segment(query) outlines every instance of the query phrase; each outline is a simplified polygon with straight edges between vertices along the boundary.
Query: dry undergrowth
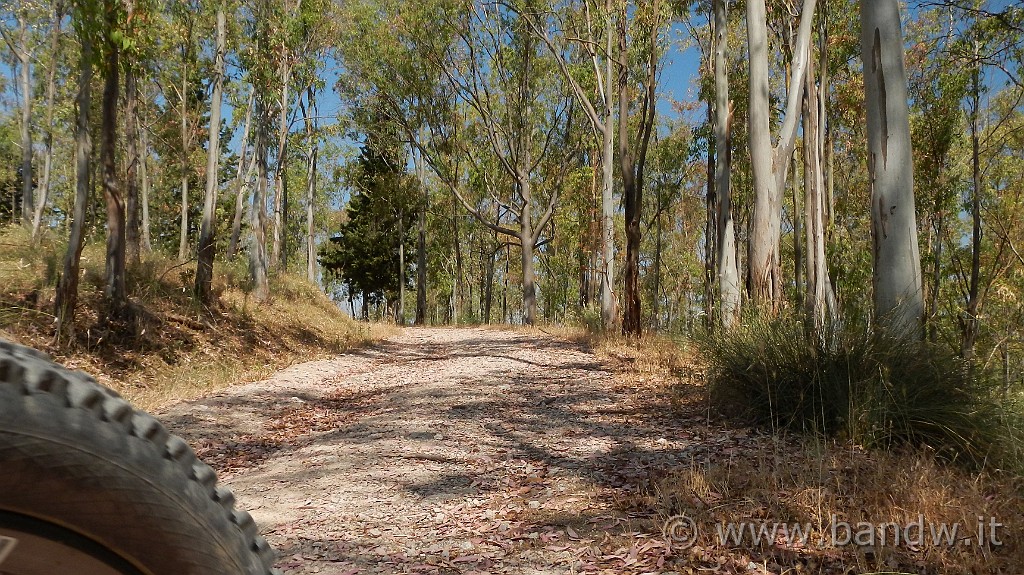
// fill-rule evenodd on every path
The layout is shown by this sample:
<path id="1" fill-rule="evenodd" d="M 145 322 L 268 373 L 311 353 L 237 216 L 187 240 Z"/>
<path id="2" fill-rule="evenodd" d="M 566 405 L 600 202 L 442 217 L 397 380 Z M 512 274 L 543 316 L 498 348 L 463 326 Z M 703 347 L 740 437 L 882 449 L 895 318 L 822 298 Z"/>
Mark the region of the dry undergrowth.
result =
<path id="1" fill-rule="evenodd" d="M 243 261 L 215 266 L 214 291 L 217 303 L 208 309 L 197 305 L 190 294 L 196 266 L 193 261 L 183 265 L 154 253 L 128 272 L 129 295 L 135 314 L 132 337 L 105 328 L 100 316 L 104 260 L 102 243 L 88 243 L 81 258 L 83 268 L 74 340 L 58 345 L 54 342 L 53 297 L 65 246 L 48 238 L 37 249 L 31 246 L 26 232 L 17 226 L 0 230 L 0 336 L 46 351 L 61 363 L 87 372 L 140 407 L 150 410 L 170 402 L 193 398 L 233 383 L 261 379 L 290 364 L 328 357 L 388 335 L 395 328 L 352 321 L 323 294 L 303 280 L 290 276 L 279 276 L 271 280 L 272 299 L 259 305 L 247 297 Z"/>
<path id="2" fill-rule="evenodd" d="M 832 573 L 1016 573 L 1024 562 L 1024 481 L 1011 473 L 996 471 L 975 473 L 941 462 L 930 453 L 866 451 L 854 445 L 831 442 L 821 438 L 743 429 L 741 423 L 713 411 L 704 393 L 702 365 L 693 348 L 665 338 L 649 337 L 640 341 L 591 336 L 588 340 L 597 354 L 615 363 L 622 380 L 651 399 L 651 410 L 670 409 L 677 417 L 703 422 L 706 429 L 693 432 L 712 438 L 729 429 L 730 439 L 712 456 L 654 475 L 648 488 L 617 503 L 623 513 L 656 509 L 656 518 L 647 528 L 659 532 L 659 523 L 682 513 L 692 519 L 700 532 L 693 547 L 673 552 L 681 561 L 671 567 L 679 572 Z M 776 540 L 760 545 L 719 540 L 718 527 L 730 524 L 765 525 L 770 530 L 785 524 L 811 530 L 806 544 L 795 534 L 788 538 L 776 529 Z M 958 524 L 955 543 L 950 543 L 952 533 L 941 530 Z M 901 542 L 894 543 L 896 525 L 901 529 Z M 919 524 L 924 528 L 923 540 L 918 540 Z M 979 545 L 979 522 L 985 542 Z M 834 527 L 839 545 L 832 545 Z M 869 525 L 874 527 L 874 536 L 867 535 Z M 610 548 L 618 544 L 612 539 L 605 544 Z M 854 535 L 860 539 L 841 545 Z"/>

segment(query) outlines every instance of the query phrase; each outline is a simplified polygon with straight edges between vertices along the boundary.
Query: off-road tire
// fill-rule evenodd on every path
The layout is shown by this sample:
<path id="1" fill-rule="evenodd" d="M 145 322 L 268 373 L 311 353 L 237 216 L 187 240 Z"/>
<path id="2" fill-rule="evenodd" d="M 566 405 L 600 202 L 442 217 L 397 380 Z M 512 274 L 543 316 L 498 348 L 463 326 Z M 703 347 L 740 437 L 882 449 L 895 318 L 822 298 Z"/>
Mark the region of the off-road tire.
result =
<path id="1" fill-rule="evenodd" d="M 273 551 L 262 537 L 249 513 L 234 509 L 234 497 L 228 489 L 218 485 L 214 471 L 196 458 L 194 451 L 179 437 L 173 435 L 151 415 L 133 408 L 116 393 L 84 374 L 52 363 L 43 353 L 0 340 L 0 524 L 19 517 L 71 534 L 129 566 L 123 571 L 152 575 L 266 575 L 280 573 L 272 569 Z M 16 572 L 9 563 L 0 565 L 0 572 Z"/>

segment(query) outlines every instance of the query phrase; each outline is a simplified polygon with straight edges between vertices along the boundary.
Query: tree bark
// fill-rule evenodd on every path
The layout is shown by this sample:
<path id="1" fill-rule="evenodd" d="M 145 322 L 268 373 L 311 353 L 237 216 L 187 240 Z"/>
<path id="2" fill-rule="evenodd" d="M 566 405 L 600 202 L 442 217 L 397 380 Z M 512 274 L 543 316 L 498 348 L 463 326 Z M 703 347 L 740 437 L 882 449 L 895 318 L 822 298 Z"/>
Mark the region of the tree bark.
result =
<path id="1" fill-rule="evenodd" d="M 836 306 L 825 259 L 825 230 L 824 175 L 822 171 L 821 153 L 819 136 L 821 132 L 817 87 L 815 82 L 813 64 L 809 64 L 805 82 L 804 114 L 805 222 L 806 269 L 807 283 L 805 306 L 819 335 L 826 326 L 836 320 Z"/>
<path id="2" fill-rule="evenodd" d="M 106 0 L 103 7 L 107 17 L 105 81 L 102 105 L 101 140 L 101 155 L 103 190 L 106 207 L 107 222 L 106 267 L 104 293 L 110 318 L 119 320 L 124 318 L 128 308 L 125 273 L 126 269 L 126 250 L 125 207 L 119 184 L 115 160 L 117 132 L 117 108 L 119 92 L 119 47 L 112 34 L 117 28 L 117 8 L 112 0 Z"/>
<path id="3" fill-rule="evenodd" d="M 452 219 L 453 225 L 453 243 L 455 259 L 455 272 L 453 280 L 452 297 L 452 325 L 458 325 L 461 318 L 462 304 L 462 288 L 463 266 L 462 255 L 460 247 L 461 243 L 458 210 L 458 200 L 453 203 Z"/>
<path id="4" fill-rule="evenodd" d="M 187 261 L 188 251 L 188 241 L 189 177 L 189 147 L 187 107 L 187 58 L 188 52 L 186 47 L 182 47 L 182 71 L 180 99 L 180 114 L 181 136 L 181 166 L 180 187 L 181 193 L 180 216 L 180 224 L 178 260 L 182 262 Z"/>
<path id="5" fill-rule="evenodd" d="M 875 315 L 879 323 L 918 338 L 922 337 L 923 297 L 914 198 L 913 160 L 911 147 L 907 85 L 903 53 L 904 47 L 900 24 L 899 2 L 895 0 L 876 0 L 861 3 L 861 42 L 867 110 L 868 162 L 871 197 L 872 229 L 874 263 L 873 278 Z"/>
<path id="6" fill-rule="evenodd" d="M 33 145 L 31 129 L 32 99 L 31 70 L 31 55 L 28 44 L 29 38 L 27 20 L 27 16 L 23 10 L 18 12 L 17 17 L 20 35 L 20 45 L 16 51 L 12 48 L 19 65 L 19 88 L 21 92 L 21 121 L 20 128 L 22 159 L 21 167 L 22 181 L 21 216 L 23 224 L 27 227 L 31 226 L 33 219 L 33 172 L 32 168 L 33 152 Z"/>
<path id="7" fill-rule="evenodd" d="M 138 106 L 137 79 L 132 62 L 125 62 L 125 140 L 127 161 L 125 205 L 126 217 L 126 231 L 125 229 L 127 259 L 134 264 L 139 264 L 141 251 L 140 238 L 139 209 L 139 184 L 138 179 L 139 157 L 139 129 Z"/>
<path id="8" fill-rule="evenodd" d="M 235 207 L 228 249 L 226 255 L 229 258 L 233 257 L 237 251 L 241 230 L 246 194 L 246 187 L 251 178 L 256 165 L 255 157 L 246 164 L 246 155 L 254 104 L 255 88 L 250 95 L 245 117 L 235 183 L 236 189 Z"/>
<path id="9" fill-rule="evenodd" d="M 738 323 L 741 303 L 741 295 L 736 250 L 734 222 L 732 217 L 730 180 L 731 166 L 731 130 L 733 115 L 732 103 L 729 98 L 728 67 L 728 16 L 726 0 L 714 0 L 715 33 L 715 61 L 714 68 L 716 103 L 715 133 L 716 149 L 715 173 L 718 217 L 717 232 L 719 236 L 717 244 L 718 254 L 717 258 L 721 322 L 725 329 L 731 329 Z"/>
<path id="10" fill-rule="evenodd" d="M 74 317 L 77 304 L 81 254 L 84 244 L 85 222 L 90 189 L 91 159 L 92 142 L 90 136 L 89 112 L 91 107 L 91 96 L 93 47 L 88 30 L 81 34 L 81 45 L 79 61 L 79 81 L 76 99 L 76 121 L 75 144 L 76 168 L 76 190 L 71 220 L 70 235 L 55 296 L 55 313 L 57 320 L 56 332 L 58 341 L 64 333 L 71 339 L 74 335 Z"/>
<path id="11" fill-rule="evenodd" d="M 63 0 L 57 0 L 54 4 L 54 18 L 50 34 L 50 60 L 47 72 L 46 103 L 44 134 L 44 147 L 43 168 L 39 187 L 40 195 L 36 202 L 32 223 L 32 235 L 34 242 L 39 240 L 41 229 L 43 212 L 48 201 L 51 182 L 53 151 L 53 125 L 55 94 L 55 83 L 61 28 L 65 8 Z"/>
<path id="12" fill-rule="evenodd" d="M 641 245 L 641 223 L 644 171 L 644 166 L 655 117 L 657 66 L 657 39 L 660 26 L 657 21 L 651 27 L 648 49 L 647 73 L 641 105 L 639 124 L 635 147 L 631 147 L 628 131 L 629 105 L 629 72 L 626 64 L 620 60 L 618 69 L 619 127 L 618 134 L 625 217 L 626 255 L 624 270 L 624 302 L 622 331 L 624 335 L 640 336 L 642 332 L 641 303 L 639 284 L 639 260 Z M 627 54 L 627 15 L 624 6 L 619 14 L 618 37 L 618 54 Z M 654 0 L 652 9 L 656 20 L 660 1 Z"/>
<path id="13" fill-rule="evenodd" d="M 257 182 L 251 212 L 250 232 L 251 245 L 249 251 L 249 263 L 250 275 L 253 281 L 253 296 L 256 301 L 263 302 L 269 297 L 269 288 L 267 275 L 268 265 L 266 250 L 266 198 L 268 177 L 267 146 L 266 137 L 270 120 L 266 105 L 261 99 L 257 100 L 258 113 L 256 141 L 254 148 L 255 160 L 258 170 Z"/>
<path id="14" fill-rule="evenodd" d="M 613 74 L 614 22 L 612 6 L 612 0 L 606 0 L 606 49 L 603 104 L 604 128 L 602 134 L 602 198 L 601 237 L 603 273 L 601 275 L 601 309 L 602 325 L 606 331 L 614 330 L 618 315 L 614 290 L 615 283 L 614 269 L 615 265 L 614 248 L 614 215 L 615 209 L 613 192 L 614 188 L 614 141 L 615 131 Z"/>
<path id="15" fill-rule="evenodd" d="M 214 80 L 209 129 L 209 140 L 207 153 L 206 182 L 204 197 L 204 205 L 197 254 L 197 268 L 194 292 L 198 300 L 205 305 L 209 305 L 212 295 L 213 266 L 215 253 L 216 219 L 216 205 L 219 183 L 220 129 L 226 42 L 226 23 L 225 6 L 223 1 L 218 5 L 216 17 L 216 46 Z"/>
<path id="16" fill-rule="evenodd" d="M 140 137 L 140 161 L 139 165 L 141 185 L 141 199 L 140 197 L 142 219 L 141 230 L 141 250 L 146 253 L 152 252 L 151 229 L 151 222 L 149 208 L 149 202 L 150 180 L 148 170 L 148 158 L 149 154 L 148 137 L 148 130 L 140 117 L 136 117 L 137 127 Z"/>
<path id="17" fill-rule="evenodd" d="M 405 287 L 405 265 L 404 236 L 405 232 L 404 225 L 404 210 L 400 206 L 398 214 L 398 234 L 399 240 L 398 244 L 399 266 L 399 293 L 396 308 L 396 324 L 400 326 L 405 326 L 405 311 L 404 307 Z"/>
<path id="18" fill-rule="evenodd" d="M 777 146 L 773 147 L 770 134 L 771 114 L 769 98 L 769 74 L 768 41 L 765 0 L 750 0 L 747 4 L 747 28 L 749 59 L 749 144 L 755 197 L 753 218 L 749 240 L 749 260 L 748 265 L 750 297 L 756 305 L 774 313 L 781 304 L 781 277 L 779 249 L 781 226 L 782 191 L 785 187 L 788 170 L 795 143 L 796 127 L 804 84 L 804 78 L 816 0 L 804 0 L 795 51 L 784 122 L 779 134 Z"/>
<path id="19" fill-rule="evenodd" d="M 528 325 L 535 325 L 537 312 L 534 264 L 534 235 L 532 227 L 532 215 L 529 208 L 530 192 L 528 187 L 523 191 L 524 207 L 520 220 L 522 232 L 519 237 L 521 245 L 523 288 L 524 322 Z"/>
<path id="20" fill-rule="evenodd" d="M 980 326 L 979 310 L 980 306 L 980 278 L 982 239 L 981 201 L 982 181 L 980 162 L 980 114 L 981 98 L 980 63 L 978 59 L 979 46 L 976 41 L 974 48 L 975 52 L 975 68 L 972 73 L 971 94 L 970 132 L 972 151 L 971 219 L 972 223 L 971 258 L 971 268 L 964 309 L 959 320 L 961 331 L 961 356 L 969 362 L 974 360 L 974 350 Z"/>
<path id="21" fill-rule="evenodd" d="M 317 176 L 318 144 L 316 140 L 316 120 L 306 117 L 305 121 L 309 148 L 307 156 L 306 232 L 306 273 L 308 281 L 316 282 L 316 264 L 315 227 L 314 223 Z M 311 86 L 306 93 L 309 103 L 309 109 L 313 116 L 317 115 L 316 93 L 315 88 Z"/>
<path id="22" fill-rule="evenodd" d="M 285 221 L 284 211 L 287 200 L 284 181 L 287 163 L 286 152 L 289 123 L 288 117 L 289 103 L 289 86 L 291 74 L 291 68 L 287 61 L 282 61 L 280 69 L 280 80 L 282 84 L 279 108 L 279 124 L 277 154 L 277 165 L 275 170 L 274 217 L 273 236 L 270 266 L 275 268 L 282 262 L 282 251 L 287 249 L 283 244 L 286 240 L 284 231 Z"/>
<path id="23" fill-rule="evenodd" d="M 426 243 L 427 224 L 426 217 L 428 206 L 429 195 L 426 183 L 426 166 L 420 154 L 414 152 L 415 166 L 418 181 L 422 195 L 418 216 L 417 265 L 417 300 L 415 318 L 415 325 L 424 325 L 426 321 L 427 294 Z M 488 324 L 490 303 L 488 300 L 486 307 L 486 314 L 488 318 L 483 322 Z"/>

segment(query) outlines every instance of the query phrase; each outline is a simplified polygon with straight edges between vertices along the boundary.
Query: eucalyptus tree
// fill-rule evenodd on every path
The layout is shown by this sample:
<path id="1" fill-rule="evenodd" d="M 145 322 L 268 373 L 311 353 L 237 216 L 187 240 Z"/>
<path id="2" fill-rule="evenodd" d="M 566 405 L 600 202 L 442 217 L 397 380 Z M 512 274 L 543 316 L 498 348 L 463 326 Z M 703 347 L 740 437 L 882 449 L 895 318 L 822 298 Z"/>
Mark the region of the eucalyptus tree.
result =
<path id="1" fill-rule="evenodd" d="M 268 163 L 268 150 L 272 116 L 273 97 L 272 88 L 277 75 L 273 64 L 274 52 L 272 44 L 272 30 L 271 26 L 272 6 L 270 0 L 261 0 L 250 6 L 246 28 L 253 44 L 252 48 L 244 57 L 242 63 L 246 70 L 253 88 L 254 130 L 253 161 L 257 174 L 249 213 L 248 254 L 250 275 L 253 283 L 252 294 L 256 300 L 262 302 L 269 296 L 268 272 L 269 266 L 266 241 L 267 221 L 267 201 L 269 172 Z"/>
<path id="2" fill-rule="evenodd" d="M 22 192 L 21 197 L 21 220 L 27 226 L 31 226 L 33 219 L 33 150 L 32 127 L 32 102 L 33 98 L 32 81 L 32 64 L 34 48 L 29 22 L 32 4 L 26 0 L 18 0 L 17 6 L 12 7 L 17 25 L 17 32 L 14 36 L 5 25 L 0 25 L 0 34 L 13 55 L 18 72 L 18 87 L 20 95 L 21 119 L 20 125 L 21 171 Z"/>
<path id="3" fill-rule="evenodd" d="M 226 34 L 226 0 L 219 0 L 216 10 L 216 31 L 215 60 L 207 156 L 204 204 L 197 254 L 197 267 L 194 290 L 197 299 L 204 304 L 210 304 L 214 260 L 216 225 L 215 216 L 217 196 L 219 185 L 219 157 L 221 152 L 219 142 L 221 123 L 222 96 L 225 70 Z"/>
<path id="4" fill-rule="evenodd" d="M 522 20 L 534 10 L 515 11 L 504 5 L 442 0 L 403 9 L 403 19 L 383 22 L 380 17 L 396 8 L 383 1 L 349 6 L 353 24 L 345 48 L 348 90 L 354 99 L 367 92 L 384 103 L 391 120 L 399 124 L 408 142 L 420 151 L 425 162 L 452 194 L 458 204 L 489 230 L 508 238 L 520 246 L 525 322 L 534 323 L 537 314 L 534 262 L 536 248 L 546 242 L 541 236 L 554 215 L 565 176 L 577 160 L 579 143 L 575 133 L 574 98 L 540 40 L 530 30 L 530 25 Z M 497 210 L 503 215 L 496 222 L 491 214 Z M 428 136 L 416 137 L 422 127 Z M 371 45 L 363 39 L 375 38 Z"/>
<path id="5" fill-rule="evenodd" d="M 611 330 L 617 320 L 614 272 L 614 200 L 615 96 L 613 78 L 613 67 L 615 56 L 615 13 L 612 0 L 604 0 L 603 4 L 589 0 L 581 0 L 552 7 L 526 20 L 534 34 L 542 39 L 558 65 L 579 105 L 600 141 L 601 157 L 601 314 L 604 330 Z"/>
<path id="6" fill-rule="evenodd" d="M 321 76 L 324 58 L 329 52 L 330 44 L 335 38 L 333 4 L 324 0 L 304 0 L 295 23 L 294 31 L 299 56 L 293 73 L 300 87 L 297 91 L 299 108 L 304 129 L 306 172 L 304 245 L 306 276 L 309 281 L 316 282 L 316 257 L 315 214 L 320 146 L 324 134 L 320 127 L 320 110 L 317 102 L 319 93 L 325 86 Z"/>
<path id="7" fill-rule="evenodd" d="M 43 216 L 49 197 L 52 184 L 53 162 L 53 146 L 54 118 L 56 91 L 56 78 L 58 66 L 61 59 L 60 48 L 63 34 L 62 25 L 67 8 L 63 0 L 56 0 L 53 4 L 53 17 L 50 24 L 49 37 L 49 50 L 46 74 L 47 79 L 45 93 L 46 106 L 43 127 L 43 136 L 44 150 L 42 170 L 39 186 L 39 196 L 35 201 L 35 208 L 32 221 L 32 235 L 35 240 L 39 240 Z"/>
<path id="8" fill-rule="evenodd" d="M 165 36 L 165 21 L 159 17 L 159 3 L 155 0 L 121 0 L 124 9 L 123 38 L 121 65 L 123 69 L 123 127 L 125 162 L 124 176 L 125 234 L 127 258 L 130 263 L 139 264 L 142 253 L 152 251 L 149 207 L 148 136 L 150 129 L 143 120 L 144 111 L 152 108 L 153 93 L 152 89 L 154 73 L 159 66 L 158 56 Z"/>
<path id="9" fill-rule="evenodd" d="M 75 104 L 75 163 L 76 181 L 69 240 L 57 286 L 54 305 L 55 309 L 57 338 L 73 335 L 74 318 L 77 305 L 81 255 L 84 246 L 86 213 L 89 199 L 92 147 L 89 116 L 92 100 L 91 92 L 95 54 L 94 45 L 98 41 L 97 32 L 103 28 L 96 0 L 74 3 L 72 11 L 72 18 L 75 34 L 80 44 L 78 69 L 79 73 L 78 89 Z"/>
<path id="10" fill-rule="evenodd" d="M 732 140 L 733 105 L 729 95 L 728 59 L 729 55 L 728 40 L 728 0 L 713 0 L 713 39 L 714 61 L 713 66 L 715 102 L 715 169 L 714 178 L 717 197 L 717 273 L 719 288 L 721 322 L 726 329 L 732 328 L 739 320 L 741 297 L 730 184 Z"/>
<path id="11" fill-rule="evenodd" d="M 924 309 L 914 194 L 914 173 L 910 134 L 907 79 L 904 62 L 904 48 L 898 0 L 877 0 L 861 4 L 861 47 L 867 109 L 868 165 L 871 194 L 872 236 L 874 246 L 873 295 L 876 318 L 885 325 L 921 337 L 920 327 Z"/>
<path id="12" fill-rule="evenodd" d="M 247 155 L 251 132 L 256 90 L 253 86 L 250 90 L 247 104 L 245 104 L 245 113 L 239 151 L 239 156 L 234 184 L 235 192 L 234 214 L 232 220 L 229 243 L 226 253 L 226 257 L 230 258 L 234 256 L 237 250 L 241 233 L 244 210 L 248 191 L 247 187 L 252 178 L 256 165 L 255 156 L 251 159 L 247 159 Z M 238 110 L 237 104 L 233 109 Z"/>
<path id="13" fill-rule="evenodd" d="M 641 221 L 643 202 L 644 172 L 651 136 L 655 128 L 657 95 L 658 67 L 662 53 L 661 28 L 664 23 L 663 7 L 659 0 L 652 0 L 645 4 L 638 2 L 631 13 L 628 2 L 623 2 L 619 7 L 616 29 L 618 51 L 616 84 L 618 111 L 618 143 L 619 164 L 622 181 L 625 224 L 626 250 L 623 275 L 624 280 L 622 332 L 626 335 L 640 335 L 642 331 L 640 279 Z M 631 134 L 630 116 L 635 114 L 635 134 Z M 635 55 L 637 62 L 631 62 L 628 55 Z"/>
<path id="14" fill-rule="evenodd" d="M 103 192 L 106 209 L 107 223 L 104 293 L 109 319 L 123 319 L 128 311 L 126 280 L 126 254 L 125 205 L 116 160 L 118 102 L 120 90 L 120 53 L 130 41 L 125 34 L 122 23 L 124 18 L 121 12 L 123 6 L 119 0 L 103 0 L 104 23 L 103 56 L 104 86 L 102 100 L 101 135 L 100 156 Z"/>
<path id="15" fill-rule="evenodd" d="M 749 57 L 749 145 L 755 197 L 752 227 L 750 237 L 748 270 L 750 295 L 755 305 L 768 306 L 774 311 L 780 307 L 782 295 L 782 283 L 780 265 L 781 214 L 782 198 L 795 145 L 800 103 L 802 99 L 816 0 L 803 0 L 788 92 L 786 100 L 785 114 L 776 144 L 772 143 L 769 77 L 769 52 L 765 0 L 748 0 L 747 5 L 747 34 Z"/>
<path id="16" fill-rule="evenodd" d="M 496 232 L 517 239 L 520 247 L 523 290 L 524 322 L 535 324 L 537 310 L 534 266 L 535 250 L 544 230 L 554 215 L 565 176 L 575 159 L 578 143 L 573 136 L 574 103 L 564 86 L 564 82 L 524 19 L 533 18 L 527 13 L 517 14 L 502 7 L 474 3 L 468 10 L 468 18 L 455 24 L 456 41 L 447 52 L 442 70 L 452 91 L 472 113 L 462 128 L 480 133 L 485 146 L 468 145 L 464 139 L 459 143 L 460 151 L 483 179 L 483 186 L 495 203 L 507 212 L 516 228 L 494 223 L 468 201 L 450 174 L 447 179 L 457 199 L 482 224 Z M 488 166 L 497 164 L 499 172 L 491 176 Z"/>
<path id="17" fill-rule="evenodd" d="M 179 138 L 180 146 L 178 150 L 180 187 L 180 218 L 179 239 L 177 256 L 180 261 L 187 261 L 189 252 L 190 180 L 195 171 L 192 166 L 193 156 L 193 148 L 198 138 L 199 130 L 199 119 L 194 117 L 194 108 L 198 108 L 197 97 L 192 83 L 198 80 L 198 40 L 196 36 L 202 5 L 199 0 L 175 1 L 168 2 L 167 9 L 170 17 L 168 33 L 173 34 L 172 39 L 174 49 L 179 57 L 177 73 L 169 78 L 164 85 L 173 93 L 173 102 L 177 105 Z"/>
<path id="18" fill-rule="evenodd" d="M 814 58 L 809 58 L 805 81 L 803 105 L 803 115 L 804 209 L 805 251 L 807 286 L 805 293 L 805 307 L 816 329 L 821 334 L 826 325 L 837 319 L 838 305 L 828 272 L 825 251 L 827 217 L 824 163 L 824 108 L 821 94 L 827 87 L 823 85 L 820 91 L 815 79 Z"/>

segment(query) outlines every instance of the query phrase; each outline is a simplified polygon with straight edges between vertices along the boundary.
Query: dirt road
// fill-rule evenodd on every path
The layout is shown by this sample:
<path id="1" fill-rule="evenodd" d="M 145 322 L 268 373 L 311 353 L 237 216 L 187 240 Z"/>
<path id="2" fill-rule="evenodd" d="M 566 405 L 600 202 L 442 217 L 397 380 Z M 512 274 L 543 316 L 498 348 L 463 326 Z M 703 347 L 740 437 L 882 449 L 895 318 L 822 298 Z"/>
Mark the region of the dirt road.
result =
<path id="1" fill-rule="evenodd" d="M 687 422 L 651 411 L 648 396 L 618 379 L 614 369 L 581 346 L 546 336 L 481 329 L 408 329 L 380 345 L 328 360 L 293 366 L 264 381 L 232 387 L 214 396 L 168 408 L 159 416 L 194 446 L 234 491 L 241 507 L 250 510 L 280 555 L 279 566 L 287 573 L 506 573 L 539 574 L 599 572 L 667 573 L 657 504 L 645 511 L 643 503 L 657 497 L 650 480 L 652 470 L 693 458 L 692 446 L 674 431 Z M 608 550 L 608 533 L 629 535 L 620 555 Z"/>

